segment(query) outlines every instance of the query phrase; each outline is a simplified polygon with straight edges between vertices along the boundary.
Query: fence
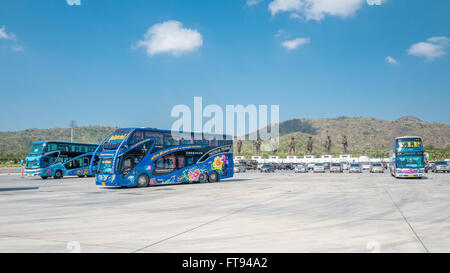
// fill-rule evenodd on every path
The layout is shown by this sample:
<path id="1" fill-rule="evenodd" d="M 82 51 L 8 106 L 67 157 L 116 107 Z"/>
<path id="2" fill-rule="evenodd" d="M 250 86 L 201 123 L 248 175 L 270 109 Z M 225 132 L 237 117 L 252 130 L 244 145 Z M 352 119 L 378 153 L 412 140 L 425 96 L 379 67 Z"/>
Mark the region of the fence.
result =
<path id="1" fill-rule="evenodd" d="M 0 175 L 16 175 L 18 174 L 23 176 L 24 170 L 22 167 L 0 167 Z"/>

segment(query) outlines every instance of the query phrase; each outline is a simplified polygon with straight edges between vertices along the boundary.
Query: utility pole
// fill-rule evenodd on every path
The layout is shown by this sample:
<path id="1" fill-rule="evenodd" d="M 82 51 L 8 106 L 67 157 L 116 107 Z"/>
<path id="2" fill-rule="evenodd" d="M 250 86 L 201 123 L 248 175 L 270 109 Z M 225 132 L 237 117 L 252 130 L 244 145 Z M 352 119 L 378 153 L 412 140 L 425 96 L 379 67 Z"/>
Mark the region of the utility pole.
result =
<path id="1" fill-rule="evenodd" d="M 76 125 L 76 121 L 71 120 L 70 122 L 71 132 L 71 142 L 73 142 L 73 132 L 74 128 Z"/>

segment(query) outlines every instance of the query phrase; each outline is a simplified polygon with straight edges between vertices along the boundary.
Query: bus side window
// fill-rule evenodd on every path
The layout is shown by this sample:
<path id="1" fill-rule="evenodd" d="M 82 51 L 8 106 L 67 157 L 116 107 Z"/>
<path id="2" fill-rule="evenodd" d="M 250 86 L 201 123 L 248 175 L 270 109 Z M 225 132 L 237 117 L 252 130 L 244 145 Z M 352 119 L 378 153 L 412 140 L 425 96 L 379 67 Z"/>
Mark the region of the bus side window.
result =
<path id="1" fill-rule="evenodd" d="M 57 147 L 57 149 L 61 151 L 62 152 L 68 152 L 69 150 L 68 145 L 66 144 L 58 144 Z"/>
<path id="2" fill-rule="evenodd" d="M 43 162 L 43 167 L 45 168 L 49 166 L 50 164 L 50 158 L 46 157 L 44 157 Z"/>
<path id="3" fill-rule="evenodd" d="M 164 145 L 169 146 L 178 145 L 178 140 L 174 139 L 170 134 L 164 134 Z"/>
<path id="4" fill-rule="evenodd" d="M 50 152 L 57 151 L 57 145 L 52 143 L 49 143 L 47 146 L 46 152 Z"/>
<path id="5" fill-rule="evenodd" d="M 134 132 L 132 137 L 130 141 L 129 140 L 129 145 L 133 145 L 143 140 L 144 138 L 144 132 L 142 131 L 137 131 L 135 132 Z"/>
<path id="6" fill-rule="evenodd" d="M 178 163 L 177 169 L 181 169 L 185 167 L 185 156 L 179 155 L 177 157 L 177 165 Z"/>
<path id="7" fill-rule="evenodd" d="M 90 158 L 88 157 L 84 157 L 83 159 L 83 163 L 82 167 L 88 167 L 90 164 Z"/>
<path id="8" fill-rule="evenodd" d="M 69 147 L 70 152 L 78 152 L 78 145 L 74 144 L 70 144 Z"/>
<path id="9" fill-rule="evenodd" d="M 193 158 L 191 157 L 187 157 L 185 158 L 186 164 L 184 165 L 189 166 L 190 166 L 194 164 L 193 162 L 194 162 Z"/>
<path id="10" fill-rule="evenodd" d="M 199 159 L 199 157 L 188 156 L 187 155 L 184 159 L 185 164 L 184 162 L 185 167 L 187 167 L 193 165 L 197 163 Z"/>
<path id="11" fill-rule="evenodd" d="M 168 174 L 176 170 L 176 158 L 173 154 L 171 155 L 167 155 L 158 159 L 155 163 L 155 165 L 154 174 L 159 175 Z"/>
<path id="12" fill-rule="evenodd" d="M 85 153 L 87 152 L 86 148 L 88 148 L 84 145 L 77 145 L 78 147 L 79 152 L 84 154 Z"/>
<path id="13" fill-rule="evenodd" d="M 145 139 L 154 138 L 155 138 L 157 144 L 162 144 L 162 134 L 160 133 L 148 131 L 146 131 L 145 134 Z"/>

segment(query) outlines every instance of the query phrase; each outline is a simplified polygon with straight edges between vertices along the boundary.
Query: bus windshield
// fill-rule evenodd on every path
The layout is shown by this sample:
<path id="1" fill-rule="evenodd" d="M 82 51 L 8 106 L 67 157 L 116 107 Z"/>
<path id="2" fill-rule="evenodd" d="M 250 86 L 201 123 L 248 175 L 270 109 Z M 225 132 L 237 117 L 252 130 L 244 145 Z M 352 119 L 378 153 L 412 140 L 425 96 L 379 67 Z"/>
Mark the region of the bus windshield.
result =
<path id="1" fill-rule="evenodd" d="M 105 140 L 105 144 L 112 144 L 112 145 L 116 144 L 120 144 L 127 136 L 131 131 L 130 129 L 119 129 L 114 132 L 113 135 L 112 134 L 106 142 Z"/>
<path id="2" fill-rule="evenodd" d="M 29 155 L 33 156 L 34 155 L 39 155 L 43 154 L 44 148 L 44 144 L 34 144 L 31 148 L 29 152 Z"/>
<path id="3" fill-rule="evenodd" d="M 400 156 L 396 158 L 396 162 L 397 168 L 423 168 L 424 166 L 424 161 L 423 156 Z"/>
<path id="4" fill-rule="evenodd" d="M 113 159 L 111 158 L 102 158 L 99 165 L 99 173 L 112 173 L 113 171 Z"/>

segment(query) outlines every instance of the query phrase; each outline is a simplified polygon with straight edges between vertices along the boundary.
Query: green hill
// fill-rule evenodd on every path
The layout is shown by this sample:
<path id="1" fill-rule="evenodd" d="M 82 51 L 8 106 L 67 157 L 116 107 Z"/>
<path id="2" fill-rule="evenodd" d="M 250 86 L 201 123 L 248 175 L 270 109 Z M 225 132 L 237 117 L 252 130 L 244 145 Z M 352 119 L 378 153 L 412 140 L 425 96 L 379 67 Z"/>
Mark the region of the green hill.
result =
<path id="1" fill-rule="evenodd" d="M 66 128 L 55 128 L 53 129 L 28 129 L 23 131 L 9 132 L 0 132 L 0 162 L 12 161 L 16 163 L 23 159 L 28 152 L 32 144 L 37 141 L 49 140 L 60 141 L 70 141 L 70 129 Z M 99 143 L 116 128 L 111 127 L 91 126 L 86 127 L 74 127 L 74 142 L 89 143 Z"/>
<path id="2" fill-rule="evenodd" d="M 450 126 L 447 124 L 432 122 L 426 122 L 422 121 L 417 118 L 408 116 L 394 121 L 386 121 L 373 118 L 353 117 L 342 117 L 331 119 L 295 119 L 282 122 L 279 125 L 280 138 L 277 154 L 283 157 L 288 155 L 291 138 L 295 136 L 296 144 L 296 155 L 301 156 L 306 155 L 306 144 L 309 136 L 313 136 L 313 153 L 319 155 L 325 153 L 325 141 L 327 136 L 331 137 L 333 144 L 330 152 L 336 156 L 343 153 L 342 139 L 345 134 L 349 144 L 348 148 L 349 152 L 355 155 L 360 155 L 365 154 L 375 157 L 383 157 L 387 156 L 390 146 L 395 137 L 404 136 L 419 136 L 423 137 L 425 149 L 435 158 L 439 158 L 450 157 Z M 255 149 L 253 141 L 244 141 L 242 155 L 249 156 L 255 154 Z M 262 155 L 267 156 L 272 154 L 271 150 L 270 141 L 265 141 L 262 146 Z"/>

